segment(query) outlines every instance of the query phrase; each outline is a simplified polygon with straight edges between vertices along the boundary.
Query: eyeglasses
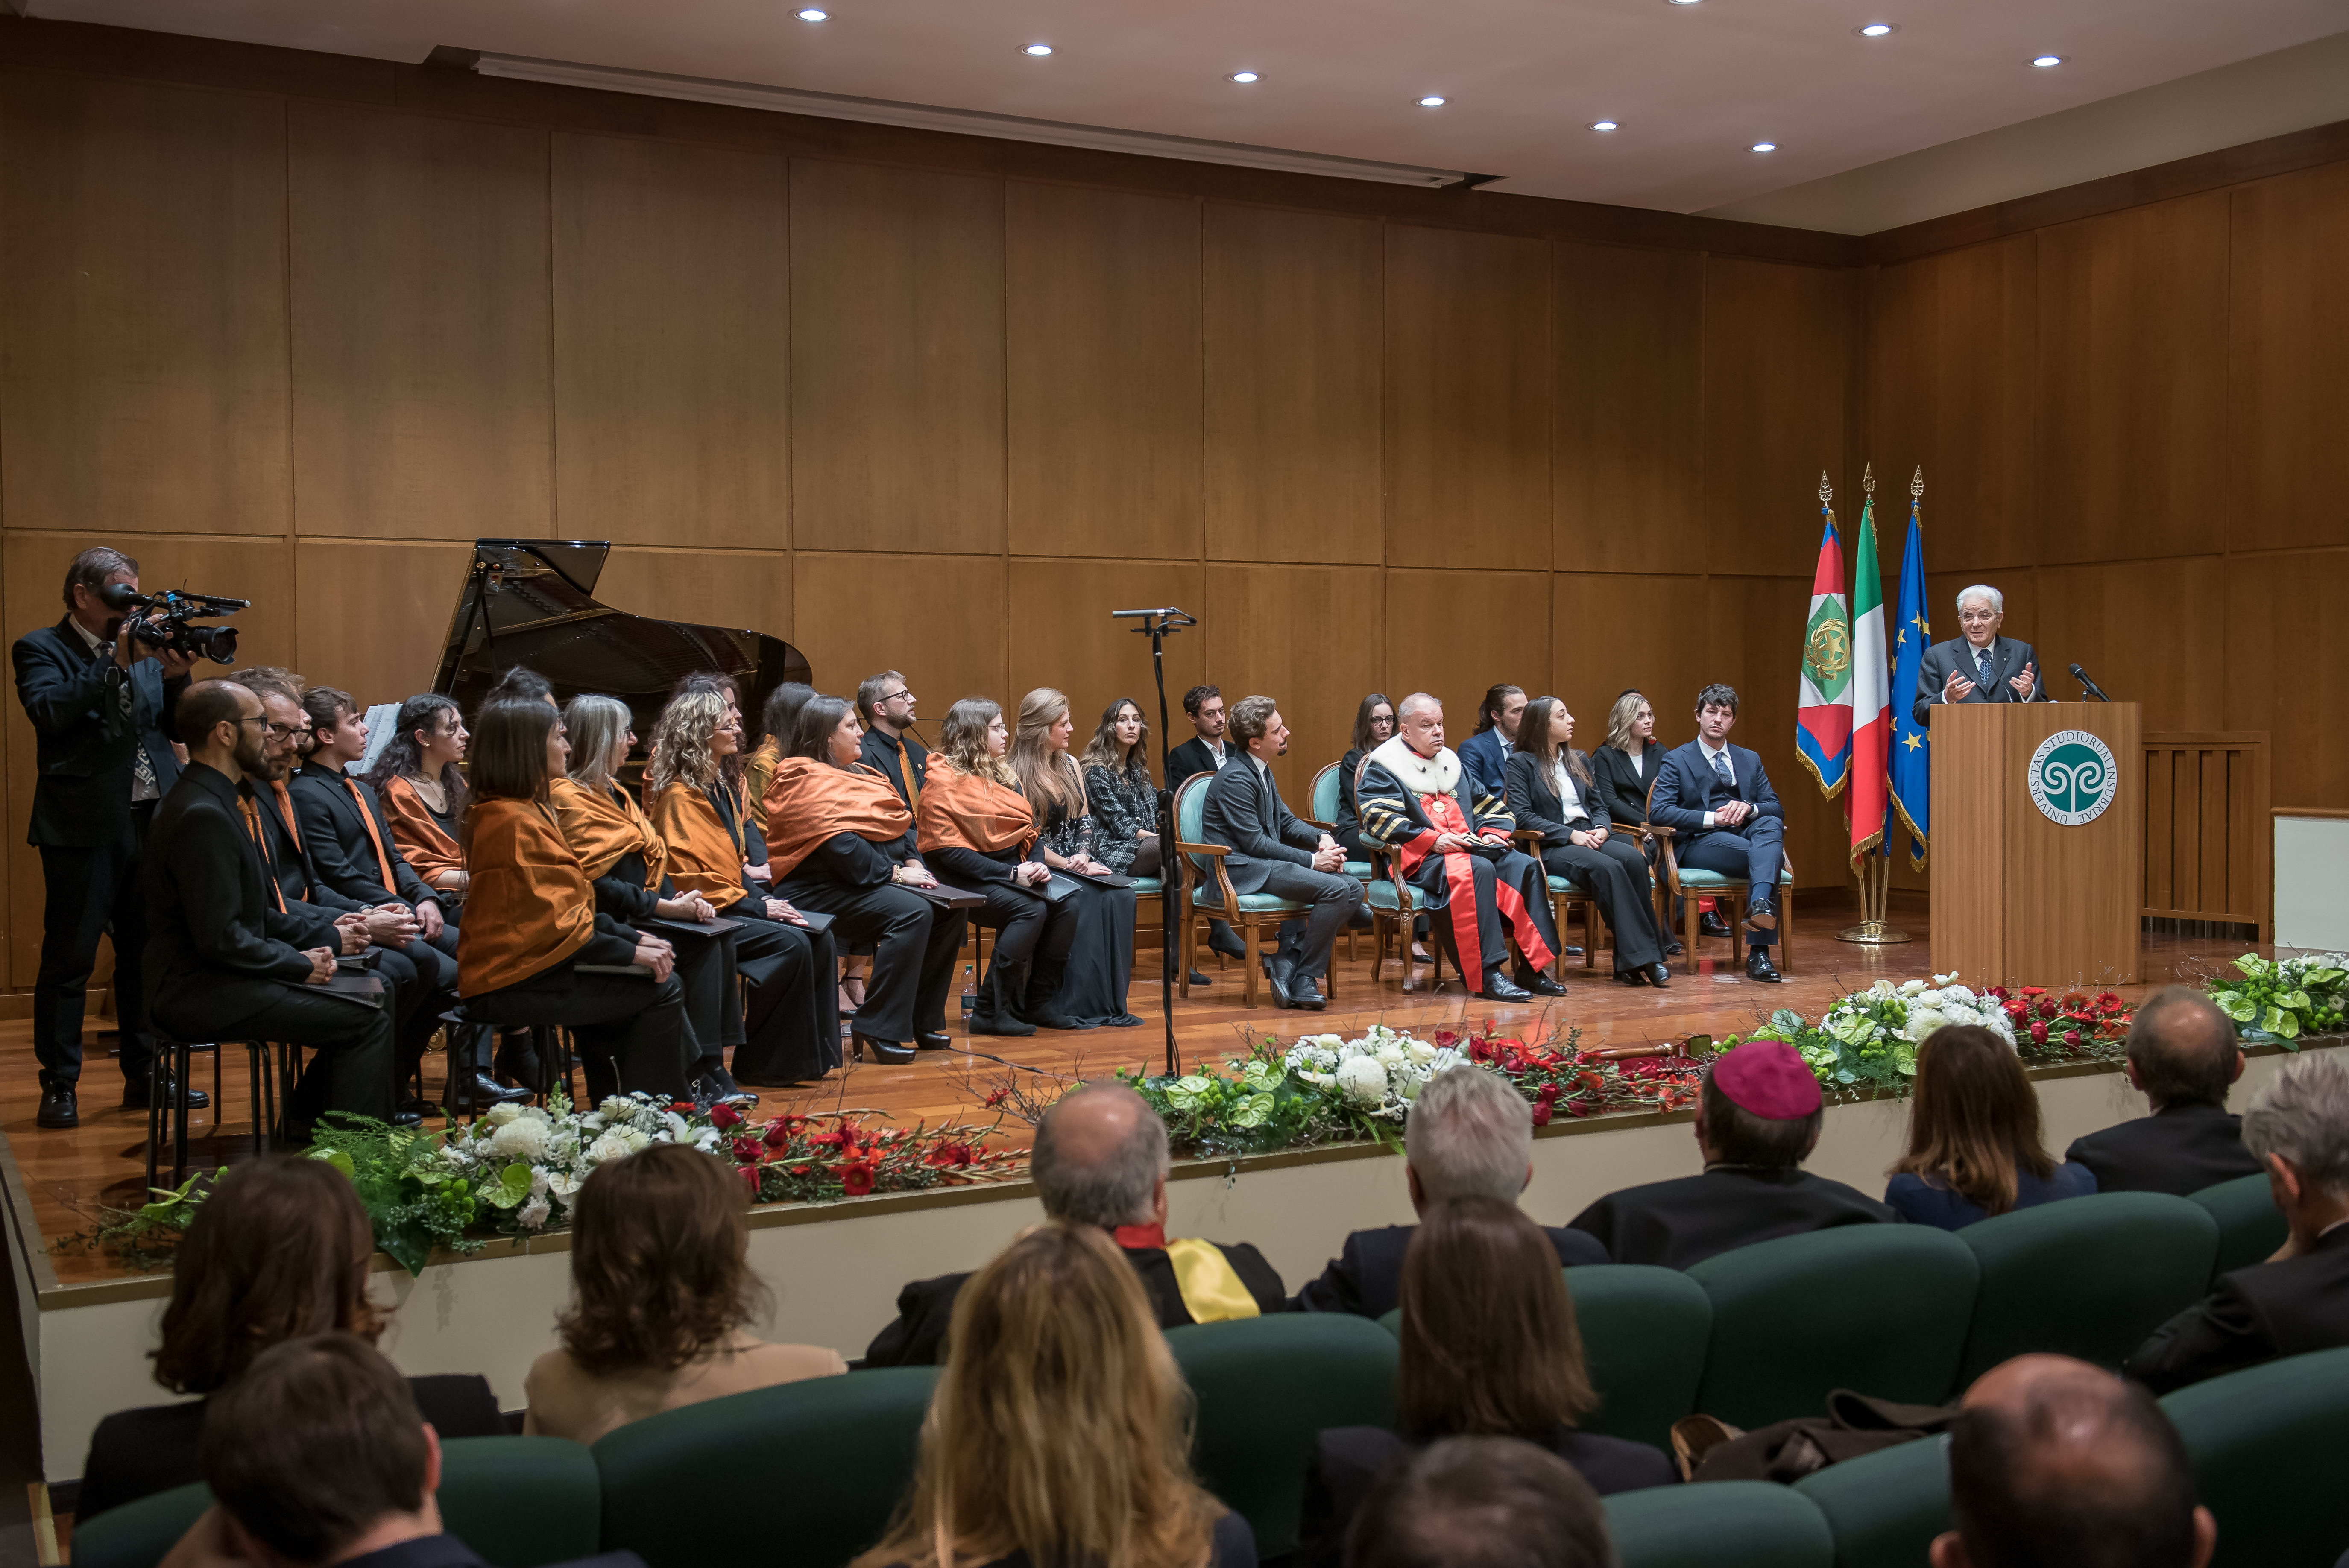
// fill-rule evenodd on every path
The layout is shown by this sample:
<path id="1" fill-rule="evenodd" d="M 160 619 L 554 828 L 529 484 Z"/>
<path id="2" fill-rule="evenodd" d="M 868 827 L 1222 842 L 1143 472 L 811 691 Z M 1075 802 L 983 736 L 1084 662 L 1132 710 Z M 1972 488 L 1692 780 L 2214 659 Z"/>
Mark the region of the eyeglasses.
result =
<path id="1" fill-rule="evenodd" d="M 885 704 L 903 698 L 910 700 L 914 700 L 914 695 L 907 688 L 902 688 L 896 692 L 884 695 L 878 699 L 878 703 Z"/>
<path id="2" fill-rule="evenodd" d="M 265 738 L 280 739 L 289 738 L 298 733 L 297 727 L 276 724 L 266 719 L 265 716 L 252 716 L 238 718 L 235 722 L 240 725 L 256 723 L 264 726 Z"/>

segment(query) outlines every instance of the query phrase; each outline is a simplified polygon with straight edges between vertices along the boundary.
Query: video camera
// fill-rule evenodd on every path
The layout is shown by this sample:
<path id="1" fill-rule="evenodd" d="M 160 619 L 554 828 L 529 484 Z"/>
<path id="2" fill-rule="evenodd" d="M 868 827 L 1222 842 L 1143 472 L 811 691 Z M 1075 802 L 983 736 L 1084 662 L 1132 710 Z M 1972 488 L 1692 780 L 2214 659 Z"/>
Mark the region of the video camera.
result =
<path id="1" fill-rule="evenodd" d="M 222 665 L 235 661 L 238 631 L 235 627 L 191 624 L 196 618 L 229 615 L 250 606 L 247 600 L 171 591 L 150 596 L 137 593 L 126 583 L 108 583 L 98 590 L 98 597 L 110 609 L 122 613 L 145 612 L 146 615 L 130 623 L 133 637 L 156 649 L 181 654 L 191 659 L 208 658 Z"/>

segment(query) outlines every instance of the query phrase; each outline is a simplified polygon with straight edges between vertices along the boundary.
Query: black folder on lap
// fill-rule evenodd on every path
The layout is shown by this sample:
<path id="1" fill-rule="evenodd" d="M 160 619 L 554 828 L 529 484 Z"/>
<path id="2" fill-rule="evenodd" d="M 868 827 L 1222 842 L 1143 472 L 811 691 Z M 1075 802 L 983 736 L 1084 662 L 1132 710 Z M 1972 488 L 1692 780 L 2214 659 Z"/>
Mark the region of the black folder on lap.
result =
<path id="1" fill-rule="evenodd" d="M 1080 878 L 1093 884 L 1114 889 L 1126 889 L 1133 887 L 1136 878 L 1112 872 L 1083 872 L 1070 871 L 1065 872 L 1056 872 L 1055 875 L 1064 875 Z"/>
<path id="2" fill-rule="evenodd" d="M 700 937 L 722 936 L 740 930 L 740 922 L 724 917 L 719 917 L 708 923 L 672 919 L 666 917 L 655 916 L 635 923 L 635 929 L 664 934 L 674 933 Z"/>
<path id="3" fill-rule="evenodd" d="M 934 887 L 926 887 L 911 883 L 901 882 L 895 884 L 916 893 L 936 903 L 953 908 L 973 908 L 984 906 L 986 901 L 984 895 L 941 883 Z"/>

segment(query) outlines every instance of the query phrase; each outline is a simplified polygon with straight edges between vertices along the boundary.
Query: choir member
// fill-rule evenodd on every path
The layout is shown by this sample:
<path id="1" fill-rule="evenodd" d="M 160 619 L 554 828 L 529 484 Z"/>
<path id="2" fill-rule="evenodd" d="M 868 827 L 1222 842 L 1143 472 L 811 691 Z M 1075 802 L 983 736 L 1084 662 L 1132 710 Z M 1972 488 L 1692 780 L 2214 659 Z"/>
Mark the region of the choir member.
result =
<path id="1" fill-rule="evenodd" d="M 470 882 L 458 834 L 467 801 L 468 784 L 461 768 L 471 738 L 456 704 L 444 695 L 427 693 L 411 696 L 399 707 L 396 732 L 362 779 L 376 790 L 404 856 L 425 882 L 446 899 L 462 900 Z"/>
<path id="2" fill-rule="evenodd" d="M 744 796 L 755 824 L 761 814 L 763 801 L 778 762 L 787 754 L 800 708 L 815 694 L 813 687 L 801 682 L 785 682 L 777 686 L 766 699 L 760 717 L 760 740 L 743 760 Z"/>
<path id="3" fill-rule="evenodd" d="M 1590 768 L 1597 791 L 1607 809 L 1612 833 L 1639 840 L 1652 882 L 1661 857 L 1661 841 L 1635 830 L 1647 825 L 1649 790 L 1664 753 L 1654 738 L 1656 721 L 1652 705 L 1636 689 L 1628 689 L 1618 697 L 1609 711 L 1606 743 L 1590 755 Z M 1685 949 L 1676 935 L 1679 911 L 1675 909 L 1673 922 L 1662 932 L 1664 957 L 1679 956 Z"/>
<path id="4" fill-rule="evenodd" d="M 720 760 L 720 777 L 725 789 L 733 797 L 743 830 L 747 873 L 752 882 L 764 887 L 772 883 L 758 796 L 750 792 L 744 737 L 746 728 L 740 706 L 740 686 L 735 676 L 724 672 L 704 671 L 680 678 L 672 688 L 671 700 L 697 690 L 715 693 L 725 706 L 736 735 L 736 747 Z"/>
<path id="5" fill-rule="evenodd" d="M 1669 972 L 1662 960 L 1647 863 L 1632 839 L 1612 832 L 1606 800 L 1596 786 L 1585 755 L 1570 748 L 1575 721 L 1560 698 L 1542 696 L 1526 704 L 1506 769 L 1507 806 L 1517 827 L 1540 832 L 1539 857 L 1549 873 L 1568 878 L 1591 892 L 1613 934 L 1614 977 L 1627 985 L 1669 985 Z"/>
<path id="6" fill-rule="evenodd" d="M 1143 1021 L 1125 1009 L 1133 956 L 1136 896 L 1131 887 L 1112 887 L 1087 878 L 1117 874 L 1097 856 L 1097 824 L 1089 809 L 1083 775 L 1068 749 L 1073 726 L 1066 696 L 1050 688 L 1037 688 L 1023 697 L 1009 756 L 1021 792 L 1036 813 L 1040 856 L 1053 871 L 1076 873 L 1062 880 L 1074 885 L 1067 899 L 1076 909 L 1076 936 L 1063 962 L 1040 957 L 1033 965 L 1025 1006 L 1031 1015 L 1049 1012 L 1074 1021 L 1066 1027 L 1135 1026 Z"/>
<path id="7" fill-rule="evenodd" d="M 859 686 L 856 701 L 861 723 L 865 727 L 861 751 L 862 759 L 887 779 L 909 807 L 917 810 L 929 752 L 911 732 L 916 700 L 901 673 L 890 669 L 865 678 Z"/>
<path id="8" fill-rule="evenodd" d="M 1148 762 L 1149 729 L 1137 703 L 1123 696 L 1109 706 L 1081 758 L 1088 805 L 1095 821 L 1095 856 L 1117 873 L 1155 877 L 1162 870 L 1157 794 Z"/>

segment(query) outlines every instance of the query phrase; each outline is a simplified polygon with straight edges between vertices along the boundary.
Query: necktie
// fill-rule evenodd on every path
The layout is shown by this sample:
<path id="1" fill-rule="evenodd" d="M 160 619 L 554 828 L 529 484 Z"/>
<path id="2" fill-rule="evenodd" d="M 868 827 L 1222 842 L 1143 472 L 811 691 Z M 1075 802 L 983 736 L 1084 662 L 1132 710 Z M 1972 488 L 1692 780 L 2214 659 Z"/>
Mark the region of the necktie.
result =
<path id="1" fill-rule="evenodd" d="M 118 699 L 119 711 L 126 726 L 130 728 L 134 738 L 134 779 L 131 798 L 133 801 L 156 799 L 160 793 L 159 782 L 151 760 L 139 737 L 136 717 L 135 691 L 129 676 L 126 672 Z M 98 664 L 109 664 L 113 656 L 111 645 L 101 645 L 94 651 Z"/>
<path id="2" fill-rule="evenodd" d="M 1977 658 L 1979 676 L 1977 684 L 1982 685 L 1987 691 L 1992 681 L 1992 649 L 1986 646 L 1977 651 Z"/>
<path id="3" fill-rule="evenodd" d="M 285 913 L 286 905 L 282 888 L 276 877 L 262 827 L 256 804 L 250 796 L 241 797 L 239 804 L 248 832 L 259 853 L 265 881 L 280 912 Z"/>
<path id="4" fill-rule="evenodd" d="M 378 859 L 382 886 L 388 892 L 398 894 L 388 857 L 365 796 L 357 781 L 345 775 L 345 783 L 358 807 L 359 814 Z"/>
<path id="5" fill-rule="evenodd" d="M 921 787 L 921 779 L 912 754 L 900 744 L 899 761 L 909 806 L 918 812 Z"/>
<path id="6" fill-rule="evenodd" d="M 1725 750 L 1713 754 L 1711 759 L 1713 769 L 1721 783 L 1726 798 L 1733 798 L 1735 789 L 1734 779 L 1728 764 Z"/>

